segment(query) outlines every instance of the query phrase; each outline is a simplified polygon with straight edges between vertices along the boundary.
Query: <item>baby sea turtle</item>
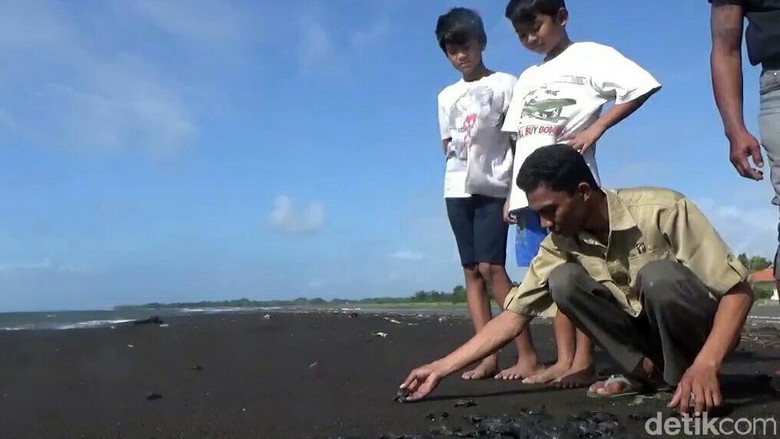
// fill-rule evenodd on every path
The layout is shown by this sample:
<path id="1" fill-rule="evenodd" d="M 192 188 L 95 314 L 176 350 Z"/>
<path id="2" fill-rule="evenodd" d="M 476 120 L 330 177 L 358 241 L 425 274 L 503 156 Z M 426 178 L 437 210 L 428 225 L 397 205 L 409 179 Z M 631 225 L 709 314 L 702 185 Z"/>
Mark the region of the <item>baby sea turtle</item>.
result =
<path id="1" fill-rule="evenodd" d="M 395 401 L 402 402 L 402 403 L 406 401 L 406 400 L 409 396 L 411 392 L 408 388 L 402 388 L 404 389 L 399 389 L 393 399 Z"/>

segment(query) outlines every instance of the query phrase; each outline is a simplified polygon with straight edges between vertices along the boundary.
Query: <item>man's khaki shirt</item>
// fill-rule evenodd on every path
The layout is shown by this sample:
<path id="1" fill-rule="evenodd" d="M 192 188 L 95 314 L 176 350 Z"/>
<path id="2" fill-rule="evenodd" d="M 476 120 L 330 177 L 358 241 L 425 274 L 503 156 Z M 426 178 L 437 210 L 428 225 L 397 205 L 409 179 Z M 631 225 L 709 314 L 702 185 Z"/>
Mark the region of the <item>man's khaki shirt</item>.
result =
<path id="1" fill-rule="evenodd" d="M 731 252 L 729 248 L 698 207 L 680 193 L 662 188 L 631 188 L 605 191 L 607 200 L 610 232 L 607 246 L 600 244 L 594 236 L 583 232 L 572 238 L 551 234 L 542 242 L 539 252 L 531 264 L 522 284 L 512 289 L 504 304 L 505 309 L 528 316 L 554 316 L 557 309 L 548 291 L 547 280 L 554 269 L 567 262 L 579 263 L 594 279 L 607 287 L 623 310 L 634 317 L 642 311 L 641 298 L 636 286 L 636 280 L 640 269 L 649 262 L 657 260 L 678 261 L 690 269 L 708 288 L 713 298 L 721 297 L 740 282 L 747 279 L 748 270 Z"/>

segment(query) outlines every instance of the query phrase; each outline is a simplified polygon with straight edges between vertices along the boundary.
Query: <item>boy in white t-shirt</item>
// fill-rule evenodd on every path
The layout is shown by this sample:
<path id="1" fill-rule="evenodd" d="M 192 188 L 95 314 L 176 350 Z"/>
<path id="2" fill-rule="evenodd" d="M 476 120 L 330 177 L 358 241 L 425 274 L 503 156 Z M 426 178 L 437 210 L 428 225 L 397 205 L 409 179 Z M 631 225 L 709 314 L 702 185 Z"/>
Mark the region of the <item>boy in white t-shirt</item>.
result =
<path id="1" fill-rule="evenodd" d="M 510 20 L 524 47 L 545 57 L 543 61 L 526 69 L 518 78 L 510 107 L 505 118 L 503 131 L 517 135 L 515 151 L 511 193 L 505 207 L 505 213 L 513 224 L 517 224 L 516 252 L 519 266 L 529 265 L 547 231 L 541 228 L 539 217 L 528 208 L 526 196 L 515 183 L 520 168 L 526 157 L 539 147 L 559 143 L 567 143 L 582 153 L 597 182 L 601 184 L 595 157 L 596 143 L 606 131 L 641 107 L 661 86 L 652 75 L 611 47 L 591 42 L 571 42 L 566 31 L 568 16 L 564 0 L 509 0 L 504 16 Z M 565 314 L 557 312 L 555 319 L 555 330 L 558 347 L 558 359 L 555 365 L 523 381 L 527 383 L 543 383 L 552 382 L 561 387 L 577 387 L 590 384 L 594 380 L 593 343 L 586 334 L 579 332 Z M 602 115 L 602 107 L 610 101 L 615 105 Z"/>
<path id="2" fill-rule="evenodd" d="M 438 95 L 438 116 L 445 163 L 444 194 L 448 217 L 457 245 L 465 279 L 468 306 L 475 330 L 480 331 L 492 317 L 488 289 L 499 304 L 502 305 L 513 284 L 505 269 L 507 239 L 509 223 L 504 220 L 503 208 L 510 191 L 513 161 L 511 135 L 501 131 L 504 115 L 509 107 L 516 78 L 509 74 L 491 71 L 483 65 L 482 55 L 487 39 L 481 19 L 475 11 L 463 8 L 455 8 L 438 18 L 436 34 L 440 47 L 462 78 L 442 90 Z M 520 379 L 534 375 L 544 369 L 532 344 L 530 332 L 526 330 L 517 337 L 518 359 L 517 365 L 499 372 L 497 355 L 488 356 L 475 368 L 462 374 L 463 379 L 502 378 Z"/>

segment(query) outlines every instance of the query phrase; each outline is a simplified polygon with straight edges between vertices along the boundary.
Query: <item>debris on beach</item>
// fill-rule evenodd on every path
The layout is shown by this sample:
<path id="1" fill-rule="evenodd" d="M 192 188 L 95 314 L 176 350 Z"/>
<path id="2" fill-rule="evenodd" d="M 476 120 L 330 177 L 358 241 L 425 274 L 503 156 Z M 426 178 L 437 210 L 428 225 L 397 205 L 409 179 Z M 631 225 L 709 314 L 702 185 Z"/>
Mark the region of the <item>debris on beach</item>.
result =
<path id="1" fill-rule="evenodd" d="M 271 318 L 270 314 L 265 314 L 263 317 L 263 319 L 268 320 Z"/>
<path id="2" fill-rule="evenodd" d="M 637 439 L 641 436 L 628 432 L 625 426 L 619 423 L 615 415 L 604 412 L 585 412 L 574 414 L 562 422 L 541 410 L 521 410 L 519 414 L 514 416 L 505 415 L 498 417 L 483 417 L 475 415 L 468 415 L 463 417 L 468 424 L 466 428 L 454 425 L 442 424 L 431 428 L 428 435 L 404 435 L 386 434 L 379 437 L 389 439 L 456 437 L 469 438 L 619 438 Z M 425 418 L 432 421 L 437 419 L 434 413 L 428 413 Z M 446 418 L 443 413 L 441 418 Z"/>
<path id="3" fill-rule="evenodd" d="M 375 332 L 374 335 L 380 337 L 385 338 L 389 335 L 387 333 L 383 332 Z"/>
<path id="4" fill-rule="evenodd" d="M 385 320 L 389 321 L 390 323 L 397 324 L 401 324 L 401 322 L 395 319 L 389 318 L 390 317 L 385 317 Z"/>
<path id="5" fill-rule="evenodd" d="M 164 323 L 160 318 L 160 317 L 155 315 L 150 317 L 146 319 L 139 319 L 132 322 L 136 325 L 143 324 L 149 324 L 153 323 L 160 324 Z"/>
<path id="6" fill-rule="evenodd" d="M 778 371 L 775 371 L 772 377 L 772 387 L 774 391 L 779 392 L 780 392 L 780 369 L 776 370 Z"/>
<path id="7" fill-rule="evenodd" d="M 196 365 L 191 367 L 191 370 L 195 371 L 199 371 L 203 370 L 203 367 L 200 365 Z"/>
<path id="8" fill-rule="evenodd" d="M 775 325 L 769 325 L 765 324 L 761 325 L 754 323 L 747 327 L 745 327 L 741 336 L 741 340 L 754 343 L 764 347 L 780 347 L 780 328 Z"/>
<path id="9" fill-rule="evenodd" d="M 146 396 L 147 401 L 148 400 L 157 400 L 162 398 L 162 395 L 158 393 L 151 393 Z"/>
<path id="10" fill-rule="evenodd" d="M 462 400 L 457 400 L 454 406 L 457 408 L 460 407 L 468 407 L 475 406 L 476 404 L 473 400 L 469 399 L 464 399 Z"/>
<path id="11" fill-rule="evenodd" d="M 316 361 L 312 363 L 309 366 L 310 370 L 311 369 L 317 366 L 318 364 L 318 362 Z"/>
<path id="12" fill-rule="evenodd" d="M 132 349 L 133 347 L 134 349 L 134 345 L 132 344 L 128 344 L 127 347 Z"/>

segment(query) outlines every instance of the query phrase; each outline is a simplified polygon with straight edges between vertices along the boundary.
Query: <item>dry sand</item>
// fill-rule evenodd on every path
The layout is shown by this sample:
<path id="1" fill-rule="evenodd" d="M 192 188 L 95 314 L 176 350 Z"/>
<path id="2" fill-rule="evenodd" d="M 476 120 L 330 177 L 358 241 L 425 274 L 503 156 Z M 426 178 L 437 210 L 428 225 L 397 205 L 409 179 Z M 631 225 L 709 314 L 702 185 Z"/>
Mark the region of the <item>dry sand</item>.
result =
<path id="1" fill-rule="evenodd" d="M 556 390 L 495 380 L 463 381 L 458 374 L 446 379 L 425 402 L 401 404 L 392 400 L 398 386 L 410 369 L 450 352 L 473 334 L 470 322 L 462 317 L 448 318 L 341 313 L 275 314 L 263 319 L 263 314 L 206 315 L 165 319 L 167 325 L 127 325 L 101 329 L 58 331 L 17 331 L 0 333 L 0 438 L 208 438 L 395 437 L 402 435 L 428 435 L 443 425 L 468 431 L 472 426 L 463 416 L 517 415 L 527 408 L 542 410 L 563 424 L 572 414 L 592 410 L 612 413 L 629 431 L 644 437 L 644 419 L 666 409 L 662 399 L 644 399 L 637 405 L 629 405 L 635 399 L 597 400 L 586 398 L 584 389 Z M 762 376 L 780 368 L 780 354 L 776 327 L 758 334 L 756 341 L 746 341 L 726 369 L 724 391 L 733 410 L 729 417 L 777 417 L 780 423 L 780 402 Z M 551 325 L 541 322 L 531 326 L 537 347 L 545 361 L 555 360 Z M 509 365 L 516 356 L 513 346 L 502 352 L 502 365 Z M 598 369 L 610 368 L 613 364 L 598 351 Z M 455 408 L 456 400 L 472 399 L 475 406 Z"/>

